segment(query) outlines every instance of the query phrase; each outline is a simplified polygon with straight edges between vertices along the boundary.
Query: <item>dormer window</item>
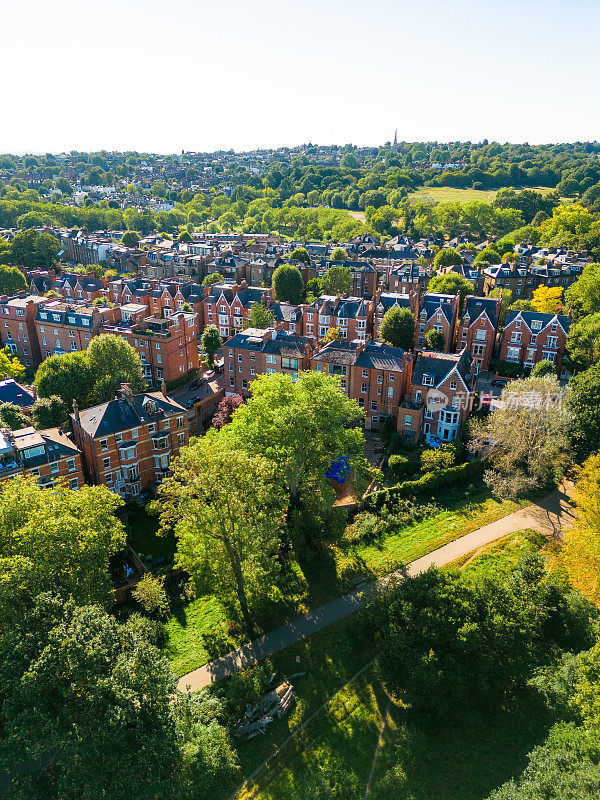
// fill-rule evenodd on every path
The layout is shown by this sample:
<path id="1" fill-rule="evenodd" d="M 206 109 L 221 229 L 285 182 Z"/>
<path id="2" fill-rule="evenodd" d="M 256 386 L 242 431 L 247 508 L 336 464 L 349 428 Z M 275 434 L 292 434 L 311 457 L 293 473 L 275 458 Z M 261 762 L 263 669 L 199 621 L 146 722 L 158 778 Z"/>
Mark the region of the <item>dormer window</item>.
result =
<path id="1" fill-rule="evenodd" d="M 424 374 L 423 377 L 423 385 L 426 386 L 433 386 L 434 384 L 434 378 L 433 376 L 428 374 Z"/>

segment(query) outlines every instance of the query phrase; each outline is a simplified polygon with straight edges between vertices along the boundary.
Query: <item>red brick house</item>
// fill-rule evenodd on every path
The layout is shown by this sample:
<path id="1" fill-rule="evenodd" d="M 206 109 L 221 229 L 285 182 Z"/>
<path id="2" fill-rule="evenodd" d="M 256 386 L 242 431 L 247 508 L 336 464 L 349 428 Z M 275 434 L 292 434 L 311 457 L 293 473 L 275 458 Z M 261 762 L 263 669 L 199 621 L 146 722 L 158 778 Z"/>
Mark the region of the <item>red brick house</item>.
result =
<path id="1" fill-rule="evenodd" d="M 70 352 L 86 350 L 92 338 L 102 332 L 103 324 L 113 322 L 118 319 L 119 313 L 118 309 L 100 306 L 76 305 L 55 300 L 39 307 L 35 322 L 42 360 L 52 355 L 58 355 Z"/>
<path id="2" fill-rule="evenodd" d="M 14 431 L 5 429 L 0 432 L 0 480 L 20 474 L 29 474 L 35 476 L 42 487 L 52 487 L 58 478 L 64 479 L 69 487 L 74 490 L 80 488 L 84 482 L 80 450 L 67 434 L 58 428 L 54 428 L 37 431 L 32 426 Z"/>
<path id="3" fill-rule="evenodd" d="M 500 345 L 499 361 L 519 364 L 528 374 L 536 364 L 543 360 L 552 362 L 560 375 L 566 347 L 566 340 L 572 323 L 568 317 L 554 314 L 523 311 L 508 311 Z"/>
<path id="4" fill-rule="evenodd" d="M 460 316 L 457 336 L 456 349 L 460 351 L 466 347 L 473 357 L 476 370 L 488 370 L 495 344 L 498 327 L 501 299 L 467 296 L 465 306 Z"/>
<path id="5" fill-rule="evenodd" d="M 339 378 L 342 386 L 350 398 L 355 399 L 365 411 L 365 424 L 367 428 L 378 427 L 387 416 L 396 417 L 401 403 L 410 385 L 413 360 L 412 354 L 382 342 L 362 341 L 345 341 L 335 340 L 328 343 L 311 357 L 311 369 Z"/>
<path id="6" fill-rule="evenodd" d="M 17 357 L 27 367 L 36 369 L 44 358 L 40 350 L 38 335 L 36 325 L 36 318 L 39 309 L 43 307 L 50 301 L 46 298 L 35 295 L 10 297 L 4 296 L 0 297 L 0 311 L 1 321 L 0 334 L 2 345 L 8 347 L 12 354 Z"/>
<path id="7" fill-rule="evenodd" d="M 156 487 L 169 473 L 170 460 L 179 454 L 181 447 L 188 444 L 189 436 L 186 408 L 160 392 L 143 393 L 134 396 L 125 389 L 122 397 L 82 411 L 76 407 L 71 416 L 75 440 L 81 452 L 86 477 L 90 483 L 103 484 L 125 497 L 136 497 L 145 489 Z"/>
<path id="8" fill-rule="evenodd" d="M 251 287 L 244 284 L 233 284 L 217 284 L 205 288 L 204 309 L 204 326 L 213 325 L 218 327 L 221 338 L 225 340 L 248 327 L 252 305 L 257 301 L 268 307 L 274 297 L 271 289 L 260 287 Z"/>
<path id="9" fill-rule="evenodd" d="M 448 442 L 454 440 L 471 412 L 476 378 L 471 354 L 465 349 L 457 354 L 449 354 L 423 351 L 416 356 L 412 373 L 410 389 L 398 412 L 397 429 L 404 439 L 415 442 L 423 435 L 428 442 L 433 438 Z"/>
<path id="10" fill-rule="evenodd" d="M 416 321 L 415 340 L 415 348 L 427 348 L 426 335 L 432 329 L 440 331 L 444 336 L 445 343 L 444 352 L 449 353 L 453 349 L 456 326 L 460 304 L 460 296 L 437 293 L 425 293 L 420 302 Z"/>
<path id="11" fill-rule="evenodd" d="M 384 316 L 389 310 L 395 306 L 408 309 L 416 316 L 418 312 L 417 304 L 418 302 L 418 294 L 415 290 L 407 294 L 396 292 L 380 292 L 375 295 L 375 306 L 373 328 L 373 333 L 374 339 L 379 339 L 379 329 Z"/>
<path id="12" fill-rule="evenodd" d="M 339 328 L 344 340 L 351 341 L 356 339 L 365 340 L 371 338 L 372 332 L 374 309 L 374 304 L 372 300 L 366 300 L 356 297 L 344 297 L 323 295 L 316 302 L 303 308 L 303 334 L 317 342 L 323 339 L 331 328 Z"/>
<path id="13" fill-rule="evenodd" d="M 280 372 L 290 375 L 293 381 L 297 380 L 299 371 L 309 369 L 313 345 L 309 338 L 291 334 L 275 328 L 261 329 L 247 328 L 230 339 L 223 347 L 224 357 L 224 371 L 227 393 L 234 393 L 246 397 L 250 394 L 250 384 L 259 374 Z"/>

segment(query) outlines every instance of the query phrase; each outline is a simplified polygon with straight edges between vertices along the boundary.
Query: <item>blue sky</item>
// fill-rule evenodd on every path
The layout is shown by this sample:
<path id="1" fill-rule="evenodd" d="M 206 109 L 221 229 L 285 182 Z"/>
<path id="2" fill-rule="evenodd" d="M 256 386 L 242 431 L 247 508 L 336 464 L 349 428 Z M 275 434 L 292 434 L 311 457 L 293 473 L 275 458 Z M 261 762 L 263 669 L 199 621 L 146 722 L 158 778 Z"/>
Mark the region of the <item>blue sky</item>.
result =
<path id="1" fill-rule="evenodd" d="M 212 3 L 201 0 L 53 0 L 6 3 L 2 13 L 4 37 L 0 54 L 4 112 L 0 118 L 0 152 L 124 149 L 161 152 L 291 146 L 305 142 L 376 145 L 392 138 L 396 127 L 401 140 L 575 141 L 599 139 L 600 118 L 599 4 L 593 0 L 521 0 L 423 0 L 409 3 L 404 0 L 302 0 L 261 0 L 257 3 L 228 0 Z"/>

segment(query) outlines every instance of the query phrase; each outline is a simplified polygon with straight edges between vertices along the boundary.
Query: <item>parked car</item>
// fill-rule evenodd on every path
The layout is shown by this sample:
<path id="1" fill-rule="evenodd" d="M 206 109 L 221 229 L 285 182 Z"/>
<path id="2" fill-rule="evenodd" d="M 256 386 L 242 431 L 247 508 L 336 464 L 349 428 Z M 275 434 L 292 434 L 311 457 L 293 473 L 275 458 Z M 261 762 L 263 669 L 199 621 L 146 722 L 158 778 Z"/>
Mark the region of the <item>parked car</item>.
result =
<path id="1" fill-rule="evenodd" d="M 495 379 L 491 381 L 491 386 L 502 388 L 506 387 L 507 383 L 507 380 L 503 379 Z"/>

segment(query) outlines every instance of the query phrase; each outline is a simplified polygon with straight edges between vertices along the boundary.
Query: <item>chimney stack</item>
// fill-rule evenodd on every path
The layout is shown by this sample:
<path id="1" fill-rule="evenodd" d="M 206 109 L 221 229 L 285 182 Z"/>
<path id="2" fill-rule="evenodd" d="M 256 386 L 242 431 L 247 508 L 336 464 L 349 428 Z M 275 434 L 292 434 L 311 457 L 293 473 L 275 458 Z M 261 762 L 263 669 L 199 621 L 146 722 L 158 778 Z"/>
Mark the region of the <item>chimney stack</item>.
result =
<path id="1" fill-rule="evenodd" d="M 78 422 L 80 421 L 80 417 L 79 408 L 77 403 L 75 399 L 73 399 L 73 413 L 76 421 Z"/>
<path id="2" fill-rule="evenodd" d="M 167 396 L 167 388 L 165 380 L 164 381 L 164 377 L 161 381 L 161 392 L 166 398 Z"/>

